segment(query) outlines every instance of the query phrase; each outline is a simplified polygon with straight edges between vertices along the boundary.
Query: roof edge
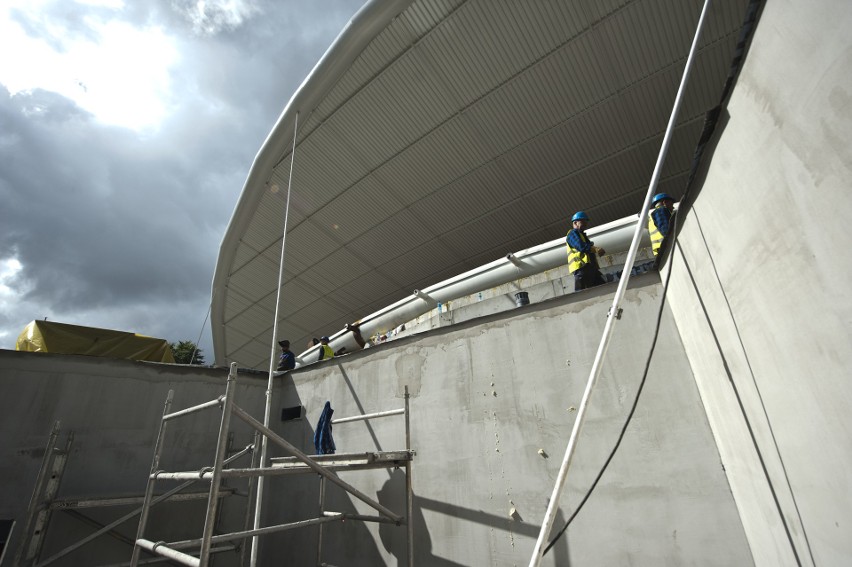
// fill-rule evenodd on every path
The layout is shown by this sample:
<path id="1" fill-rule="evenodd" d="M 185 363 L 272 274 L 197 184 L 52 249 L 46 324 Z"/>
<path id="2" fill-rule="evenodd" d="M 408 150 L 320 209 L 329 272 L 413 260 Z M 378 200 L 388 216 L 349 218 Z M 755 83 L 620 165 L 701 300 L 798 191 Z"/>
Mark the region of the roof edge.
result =
<path id="1" fill-rule="evenodd" d="M 222 240 L 211 286 L 211 326 L 215 363 L 224 367 L 227 363 L 224 356 L 224 315 L 225 293 L 216 293 L 217 288 L 222 288 L 227 280 L 238 242 L 244 230 L 248 225 L 263 194 L 258 188 L 265 184 L 280 156 L 285 153 L 293 132 L 296 115 L 305 110 L 311 111 L 334 86 L 371 41 L 395 18 L 415 0 L 369 0 L 349 21 L 292 96 L 256 155 Z"/>

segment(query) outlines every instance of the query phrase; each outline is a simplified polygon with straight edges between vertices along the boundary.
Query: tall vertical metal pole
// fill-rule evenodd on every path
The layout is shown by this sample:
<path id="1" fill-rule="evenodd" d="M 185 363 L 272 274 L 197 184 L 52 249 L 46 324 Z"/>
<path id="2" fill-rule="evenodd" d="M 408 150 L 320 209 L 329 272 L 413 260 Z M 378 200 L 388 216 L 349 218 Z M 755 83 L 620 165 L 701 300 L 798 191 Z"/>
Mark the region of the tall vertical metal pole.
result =
<path id="1" fill-rule="evenodd" d="M 409 454 L 409 458 L 406 462 L 405 466 L 406 474 L 406 509 L 407 551 L 408 567 L 414 567 L 414 561 L 413 544 L 414 540 L 413 507 L 412 472 L 412 463 L 410 458 L 411 448 L 410 423 L 410 398 L 408 386 L 407 384 L 404 389 L 405 409 L 405 427 L 406 449 Z"/>
<path id="2" fill-rule="evenodd" d="M 324 515 L 325 489 L 325 477 L 319 475 L 319 516 L 321 519 Z M 323 532 L 323 523 L 318 524 L 317 553 L 317 564 L 318 566 L 322 565 L 322 554 Z"/>
<path id="3" fill-rule="evenodd" d="M 256 481 L 256 477 L 252 476 L 248 478 L 247 489 L 247 496 L 246 513 L 244 523 L 244 531 L 248 531 L 253 519 L 251 502 L 252 504 Z M 250 468 L 257 468 L 260 453 L 261 435 L 258 431 L 255 431 L 253 439 L 251 457 Z M 240 543 L 240 554 L 239 567 L 244 567 L 250 546 L 246 544 L 247 537 Z"/>
<path id="4" fill-rule="evenodd" d="M 216 520 L 223 465 L 225 460 L 230 422 L 235 393 L 235 383 L 237 376 L 237 363 L 232 362 L 227 380 L 225 398 L 223 407 L 216 453 L 208 500 L 208 504 L 202 538 L 199 561 L 201 567 L 207 567 L 210 555 L 211 540 Z"/>
<path id="5" fill-rule="evenodd" d="M 297 111 L 294 123 L 294 133 L 287 193 L 280 259 L 275 313 L 270 352 L 270 359 L 264 421 L 264 426 L 268 428 L 270 423 L 271 409 L 274 379 L 276 364 L 275 354 L 277 341 L 280 304 L 283 279 L 286 238 L 289 213 L 289 209 L 298 126 L 299 113 Z M 254 529 L 260 528 L 262 510 L 262 502 L 265 484 L 265 476 L 260 476 L 258 480 L 254 522 Z M 268 438 L 263 434 L 261 443 L 260 468 L 265 468 L 267 460 Z M 252 547 L 250 563 L 251 567 L 256 567 L 259 542 L 259 536 L 252 536 Z"/>
<path id="6" fill-rule="evenodd" d="M 658 184 L 662 168 L 668 149 L 687 83 L 711 0 L 705 0 L 666 131 L 639 218 L 618 287 L 608 314 L 603 334 L 577 414 L 563 461 L 561 465 L 529 566 L 536 567 L 540 565 L 559 505 L 578 437 L 582 427 L 589 399 L 595 383 L 600 374 L 602 362 L 608 348 L 614 323 L 620 317 L 620 305 L 625 293 L 635 259 L 644 225 L 643 221 L 647 215 L 651 200 Z"/>
<path id="7" fill-rule="evenodd" d="M 162 453 L 165 434 L 167 425 L 167 421 L 161 418 L 160 426 L 155 444 L 154 455 L 143 501 L 137 533 L 136 540 L 137 541 L 143 538 L 155 486 L 156 480 L 153 476 L 159 469 L 159 464 Z M 174 390 L 169 390 L 164 404 L 163 417 L 165 417 L 170 411 L 174 395 Z M 135 543 L 131 559 L 131 566 L 135 567 L 138 565 L 141 549 L 137 542 Z"/>

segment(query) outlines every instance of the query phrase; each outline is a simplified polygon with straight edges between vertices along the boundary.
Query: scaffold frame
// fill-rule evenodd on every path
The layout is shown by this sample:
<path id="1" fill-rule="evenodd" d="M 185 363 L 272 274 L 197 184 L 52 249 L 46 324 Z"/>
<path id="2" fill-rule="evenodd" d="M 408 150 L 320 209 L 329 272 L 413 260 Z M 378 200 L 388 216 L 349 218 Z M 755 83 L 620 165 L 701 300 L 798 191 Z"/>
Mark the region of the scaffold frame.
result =
<path id="1" fill-rule="evenodd" d="M 231 363 L 225 394 L 215 400 L 170 413 L 174 392 L 169 390 L 158 432 L 130 567 L 142 564 L 139 553 L 143 550 L 189 567 L 208 567 L 211 554 L 222 550 L 214 545 L 310 526 L 318 525 L 317 564 L 322 566 L 323 524 L 348 520 L 385 523 L 406 527 L 408 567 L 413 567 L 412 484 L 411 480 L 413 453 L 411 449 L 409 393 L 406 385 L 404 394 L 405 408 L 332 420 L 333 424 L 401 415 L 405 418 L 405 451 L 354 453 L 320 456 L 306 454 L 257 420 L 235 403 L 237 364 Z M 319 517 L 223 534 L 213 535 L 222 479 L 238 477 L 254 478 L 314 473 L 320 476 Z M 156 483 L 162 480 L 207 481 L 211 482 L 203 531 L 200 538 L 173 542 L 151 541 L 145 537 L 149 509 L 154 502 L 153 494 Z M 214 464 L 199 471 L 167 472 L 159 469 L 164 445 L 166 426 L 169 421 L 212 407 L 222 407 L 222 412 Z M 404 468 L 406 478 L 405 515 L 398 514 L 337 476 L 334 471 L 362 470 L 372 468 Z M 255 431 L 255 448 L 260 435 L 281 448 L 291 456 L 273 459 L 279 463 L 268 466 L 261 462 L 242 469 L 226 469 L 225 451 L 232 416 L 236 416 Z M 333 483 L 378 512 L 378 516 L 328 511 L 324 509 L 325 481 Z M 251 516 L 250 494 L 246 518 Z M 251 564 L 257 560 L 253 553 Z"/>

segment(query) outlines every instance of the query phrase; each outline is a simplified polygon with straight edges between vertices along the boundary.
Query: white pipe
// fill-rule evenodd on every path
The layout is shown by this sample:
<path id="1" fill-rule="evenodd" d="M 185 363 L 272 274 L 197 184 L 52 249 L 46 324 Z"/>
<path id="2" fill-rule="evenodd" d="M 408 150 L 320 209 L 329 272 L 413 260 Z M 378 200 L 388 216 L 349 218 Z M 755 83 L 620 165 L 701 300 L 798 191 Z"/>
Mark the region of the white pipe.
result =
<path id="1" fill-rule="evenodd" d="M 337 419 L 333 419 L 331 422 L 332 425 L 357 421 L 366 420 L 383 417 L 397 415 L 401 415 L 405 413 L 405 408 L 400 408 L 402 409 L 391 410 L 349 417 Z"/>
<path id="2" fill-rule="evenodd" d="M 287 192 L 280 258 L 275 312 L 272 336 L 267 388 L 266 393 L 264 420 L 263 425 L 268 427 L 270 423 L 273 388 L 273 381 L 277 364 L 275 355 L 278 336 L 279 315 L 283 282 L 285 253 L 293 170 L 298 128 L 299 113 L 297 110 L 294 122 L 293 142 Z M 258 480 L 253 528 L 256 530 L 260 527 L 265 478 L 261 475 Z M 259 537 L 255 535 L 252 539 L 250 566 L 255 567 L 257 559 L 259 544 Z M 268 441 L 264 435 L 261 442 L 261 450 L 259 468 L 264 468 L 266 464 Z"/>
<path id="3" fill-rule="evenodd" d="M 601 366 L 609 344 L 614 323 L 620 318 L 620 304 L 626 290 L 638 247 L 643 223 L 637 223 L 624 267 L 623 276 L 620 280 L 609 311 L 603 333 L 577 414 L 568 444 L 534 549 L 530 562 L 528 567 L 539 567 L 560 503 L 569 468 L 583 423 L 590 396 L 596 381 L 600 374 Z M 710 0 L 705 1 L 677 93 L 664 138 L 641 211 L 638 218 L 643 220 L 648 213 L 651 200 L 658 184 L 661 170 L 666 157 L 671 138 L 703 27 Z"/>
<path id="4" fill-rule="evenodd" d="M 144 539 L 137 539 L 136 545 L 150 552 L 191 567 L 199 567 L 200 563 L 200 559 L 173 549 L 162 543 L 157 543 Z"/>
<path id="5" fill-rule="evenodd" d="M 439 302 L 445 305 L 449 301 L 535 274 L 567 264 L 566 238 L 562 237 L 546 243 L 514 253 L 495 261 L 421 290 L 414 290 L 412 295 L 361 319 L 357 324 L 362 337 L 366 339 L 376 333 L 397 327 L 435 308 Z M 637 223 L 637 216 L 627 217 L 589 229 L 586 234 L 610 254 L 626 251 L 635 227 L 643 231 L 645 245 L 650 247 L 650 240 L 642 222 Z M 344 346 L 347 352 L 360 349 L 352 330 L 346 328 L 331 336 L 329 344 L 335 352 Z M 319 346 L 313 346 L 296 357 L 297 366 L 318 361 Z"/>

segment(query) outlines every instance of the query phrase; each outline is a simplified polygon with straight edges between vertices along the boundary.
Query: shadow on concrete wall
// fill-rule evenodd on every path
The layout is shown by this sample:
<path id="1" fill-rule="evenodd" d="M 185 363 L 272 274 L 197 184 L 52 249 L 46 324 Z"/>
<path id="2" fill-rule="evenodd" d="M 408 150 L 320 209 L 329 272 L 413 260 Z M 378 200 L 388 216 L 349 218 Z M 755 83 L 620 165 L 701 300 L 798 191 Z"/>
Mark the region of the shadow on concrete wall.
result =
<path id="1" fill-rule="evenodd" d="M 425 498 L 416 498 L 413 502 L 421 509 L 427 509 L 453 517 L 485 525 L 497 530 L 501 530 L 536 540 L 539 534 L 540 526 L 515 520 L 510 517 L 503 517 L 477 510 L 473 510 L 448 503 Z M 548 553 L 548 557 L 552 556 L 555 565 L 564 566 L 570 566 L 570 562 L 567 537 L 563 537 Z M 554 524 L 553 534 L 565 524 L 564 514 L 559 509 Z"/>
<path id="2" fill-rule="evenodd" d="M 363 415 L 367 413 L 345 369 L 342 364 L 338 363 L 338 368 L 342 375 L 352 395 L 352 397 L 358 409 L 359 413 Z M 373 428 L 370 421 L 366 420 L 364 423 L 378 451 L 384 451 Z"/>
<path id="3" fill-rule="evenodd" d="M 489 526 L 494 529 L 536 540 L 540 530 L 540 526 L 525 523 L 520 519 L 499 516 L 413 495 L 412 508 L 412 517 L 414 525 L 414 551 L 415 563 L 439 567 L 462 567 L 462 564 L 433 555 L 432 543 L 423 512 L 427 509 L 453 517 Z M 396 511 L 404 511 L 406 490 L 405 473 L 398 469 L 393 471 L 387 470 L 389 478 L 377 493 L 377 498 L 380 503 Z M 379 533 L 384 548 L 396 558 L 399 565 L 407 565 L 406 527 L 380 524 Z M 570 567 L 567 536 L 562 538 L 548 553 L 548 558 L 552 560 L 554 565 Z M 360 414 L 368 413 L 360 399 L 342 363 L 338 363 L 338 368 L 345 381 Z M 364 422 L 377 450 L 384 450 L 369 420 Z M 554 532 L 564 525 L 565 520 L 561 510 L 559 510 L 554 525 Z"/>
<path id="4" fill-rule="evenodd" d="M 281 532 L 264 540 L 261 545 L 262 565 L 312 565 L 323 561 L 336 565 L 383 565 L 384 561 L 374 537 L 364 523 L 359 521 L 323 524 L 322 549 L 318 549 L 319 529 L 315 526 Z M 292 522 L 318 517 L 320 513 L 319 497 L 320 477 L 315 474 L 271 477 L 265 506 L 264 525 Z M 281 435 L 308 455 L 314 455 L 313 437 L 316 425 L 305 418 L 289 420 L 277 426 Z M 330 482 L 326 482 L 324 505 L 324 510 L 355 514 L 359 513 L 352 495 Z M 276 385 L 279 404 L 284 407 L 300 406 L 302 401 L 292 379 L 286 378 Z M 363 414 L 363 408 L 350 382 L 346 377 L 354 399 Z M 286 456 L 285 452 L 276 446 L 272 452 L 272 456 Z M 378 441 L 371 427 L 370 432 L 377 446 Z M 317 408 L 305 408 L 310 411 Z"/>
<path id="5" fill-rule="evenodd" d="M 414 497 L 412 503 L 412 518 L 414 529 L 414 550 L 415 564 L 419 564 L 440 567 L 464 567 L 463 565 L 450 560 L 435 556 L 432 552 L 432 542 L 418 498 Z M 405 509 L 405 500 L 406 486 L 405 473 L 399 469 L 391 472 L 390 478 L 376 494 L 379 502 L 395 510 Z M 395 526 L 382 523 L 379 528 L 379 535 L 385 549 L 396 557 L 398 565 L 407 565 L 406 530 L 405 526 Z"/>
<path id="6" fill-rule="evenodd" d="M 440 567 L 462 567 L 462 564 L 433 555 L 431 537 L 427 527 L 423 511 L 425 509 L 460 519 L 489 526 L 496 530 L 500 530 L 535 540 L 538 536 L 541 527 L 513 519 L 426 498 L 421 498 L 414 495 L 412 505 L 412 517 L 414 524 L 414 549 L 415 563 L 425 565 Z M 391 472 L 390 478 L 377 493 L 378 501 L 394 510 L 405 509 L 405 473 L 399 469 Z M 396 557 L 399 565 L 407 565 L 406 536 L 405 528 L 382 523 L 379 528 L 380 538 L 385 549 Z M 551 550 L 548 555 L 555 565 L 570 566 L 567 538 L 563 538 Z M 554 526 L 560 529 L 564 524 L 564 517 L 560 509 Z"/>

